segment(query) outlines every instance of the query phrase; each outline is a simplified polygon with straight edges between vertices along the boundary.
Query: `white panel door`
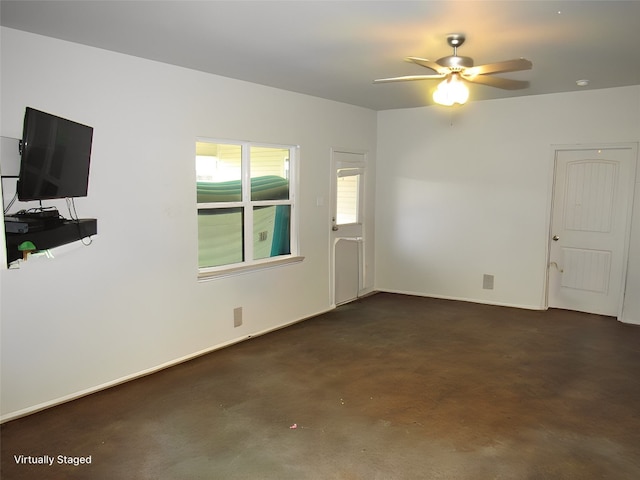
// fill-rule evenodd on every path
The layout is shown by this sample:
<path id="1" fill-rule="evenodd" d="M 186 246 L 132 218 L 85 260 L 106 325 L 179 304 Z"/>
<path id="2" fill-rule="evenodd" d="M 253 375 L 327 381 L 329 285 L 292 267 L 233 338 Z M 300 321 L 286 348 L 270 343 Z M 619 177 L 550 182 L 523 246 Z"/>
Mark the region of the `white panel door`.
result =
<path id="1" fill-rule="evenodd" d="M 550 248 L 548 295 L 548 306 L 553 307 L 612 316 L 618 316 L 623 296 L 624 283 L 635 173 L 636 153 L 635 148 L 617 148 L 561 150 L 556 150 L 556 158 Z"/>

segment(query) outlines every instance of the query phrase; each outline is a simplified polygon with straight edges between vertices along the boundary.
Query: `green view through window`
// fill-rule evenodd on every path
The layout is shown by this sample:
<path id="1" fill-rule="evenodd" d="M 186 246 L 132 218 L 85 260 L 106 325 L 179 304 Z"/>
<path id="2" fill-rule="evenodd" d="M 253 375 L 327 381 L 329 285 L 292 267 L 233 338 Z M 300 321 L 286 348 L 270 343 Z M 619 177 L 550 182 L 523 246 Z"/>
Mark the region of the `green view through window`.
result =
<path id="1" fill-rule="evenodd" d="M 294 255 L 296 246 L 293 216 L 295 183 L 294 176 L 297 148 L 292 146 L 278 146 L 240 142 L 227 142 L 199 139 L 196 143 L 196 174 L 198 225 L 198 265 L 201 272 L 221 270 L 225 267 L 258 264 L 273 258 Z"/>

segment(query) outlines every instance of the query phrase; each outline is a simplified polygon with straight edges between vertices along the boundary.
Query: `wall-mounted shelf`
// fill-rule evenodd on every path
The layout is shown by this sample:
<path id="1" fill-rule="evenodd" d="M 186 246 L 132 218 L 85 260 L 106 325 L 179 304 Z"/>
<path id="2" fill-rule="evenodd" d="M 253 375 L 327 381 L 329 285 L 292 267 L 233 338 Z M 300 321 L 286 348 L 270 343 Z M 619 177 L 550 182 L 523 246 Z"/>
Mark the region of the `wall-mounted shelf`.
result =
<path id="1" fill-rule="evenodd" d="M 80 219 L 78 220 L 65 220 L 57 227 L 34 232 L 20 233 L 6 233 L 7 264 L 22 258 L 23 252 L 18 250 L 18 246 L 27 241 L 32 242 L 38 250 L 46 250 L 77 241 L 90 236 L 97 234 L 97 219 Z"/>

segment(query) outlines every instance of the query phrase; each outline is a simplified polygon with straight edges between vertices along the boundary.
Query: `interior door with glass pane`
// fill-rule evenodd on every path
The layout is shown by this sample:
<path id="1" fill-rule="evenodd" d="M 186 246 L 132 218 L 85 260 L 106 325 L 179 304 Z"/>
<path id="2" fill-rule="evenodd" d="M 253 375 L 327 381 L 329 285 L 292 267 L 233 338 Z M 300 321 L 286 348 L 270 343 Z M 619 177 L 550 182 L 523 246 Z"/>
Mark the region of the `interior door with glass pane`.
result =
<path id="1" fill-rule="evenodd" d="M 356 299 L 364 284 L 363 258 L 365 245 L 363 216 L 364 197 L 365 154 L 361 153 L 333 150 L 332 155 L 333 172 L 332 177 L 332 213 L 331 217 L 333 281 L 334 304 L 339 305 Z"/>

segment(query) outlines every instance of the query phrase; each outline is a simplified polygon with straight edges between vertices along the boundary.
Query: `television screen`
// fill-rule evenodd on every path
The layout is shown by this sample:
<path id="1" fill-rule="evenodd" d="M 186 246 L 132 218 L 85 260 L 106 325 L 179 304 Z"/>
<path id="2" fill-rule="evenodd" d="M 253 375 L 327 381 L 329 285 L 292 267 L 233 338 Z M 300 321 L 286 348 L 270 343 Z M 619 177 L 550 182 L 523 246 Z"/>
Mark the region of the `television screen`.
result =
<path id="1" fill-rule="evenodd" d="M 28 107 L 25 112 L 19 177 L 17 185 L 17 192 L 19 201 L 52 199 L 57 198 L 82 197 L 87 195 L 90 159 L 93 133 L 93 128 Z"/>

